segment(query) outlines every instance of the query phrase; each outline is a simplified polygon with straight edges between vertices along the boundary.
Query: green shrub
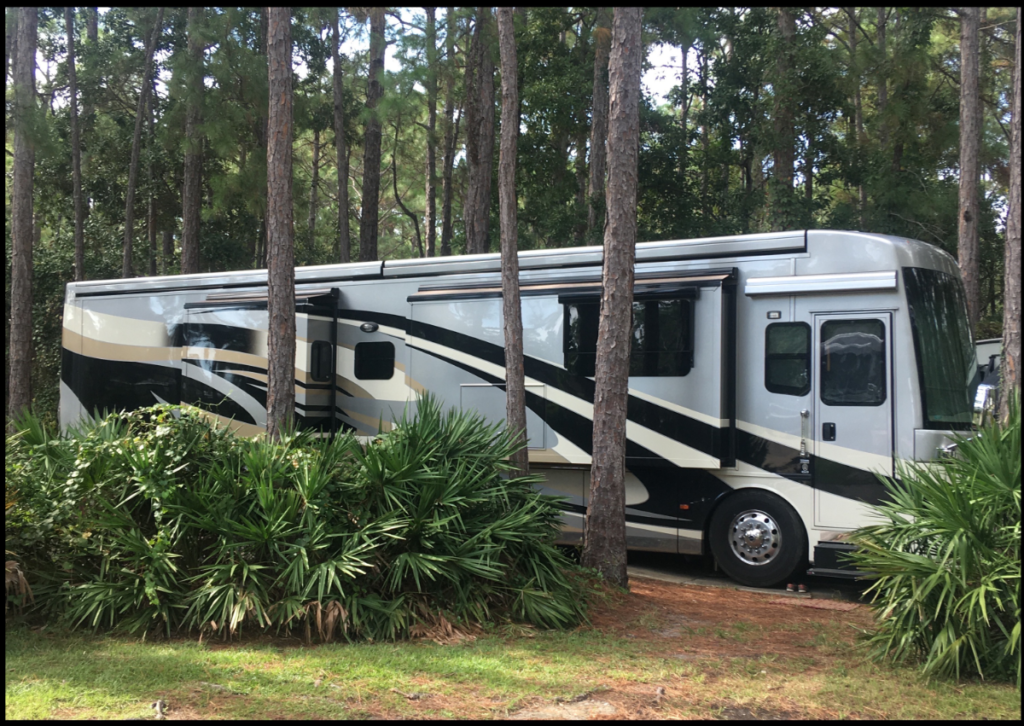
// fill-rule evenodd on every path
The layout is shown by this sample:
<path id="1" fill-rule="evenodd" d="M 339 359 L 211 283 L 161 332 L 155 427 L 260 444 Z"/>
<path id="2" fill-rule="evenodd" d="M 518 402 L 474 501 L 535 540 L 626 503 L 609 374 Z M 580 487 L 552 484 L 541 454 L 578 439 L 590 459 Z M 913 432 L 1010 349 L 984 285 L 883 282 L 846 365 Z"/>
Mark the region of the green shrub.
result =
<path id="1" fill-rule="evenodd" d="M 875 508 L 886 522 L 857 531 L 851 539 L 861 547 L 852 559 L 860 569 L 878 574 L 870 589 L 878 627 L 868 640 L 877 658 L 921 659 L 926 674 L 948 676 L 975 675 L 1021 681 L 1020 636 L 1021 436 L 1020 401 L 1017 393 L 1008 423 L 994 422 L 970 438 L 958 437 L 956 455 L 930 464 L 902 461 L 897 465 L 897 481 L 884 480 L 892 500 Z"/>
<path id="2" fill-rule="evenodd" d="M 553 544 L 559 517 L 556 498 L 536 493 L 537 477 L 507 478 L 515 445 L 505 432 L 470 413 L 442 410 L 434 399 L 420 400 L 417 414 L 363 449 L 350 434 L 323 441 L 306 432 L 287 434 L 280 443 L 237 437 L 207 422 L 197 410 L 161 406 L 105 417 L 58 438 L 26 420 L 8 441 L 8 482 L 19 490 L 17 525 L 8 533 L 39 583 L 32 582 L 38 610 L 73 626 L 114 627 L 143 632 L 153 627 L 234 634 L 245 628 L 356 638 L 395 639 L 449 623 L 513 619 L 548 627 L 572 626 L 585 617 L 573 566 Z"/>

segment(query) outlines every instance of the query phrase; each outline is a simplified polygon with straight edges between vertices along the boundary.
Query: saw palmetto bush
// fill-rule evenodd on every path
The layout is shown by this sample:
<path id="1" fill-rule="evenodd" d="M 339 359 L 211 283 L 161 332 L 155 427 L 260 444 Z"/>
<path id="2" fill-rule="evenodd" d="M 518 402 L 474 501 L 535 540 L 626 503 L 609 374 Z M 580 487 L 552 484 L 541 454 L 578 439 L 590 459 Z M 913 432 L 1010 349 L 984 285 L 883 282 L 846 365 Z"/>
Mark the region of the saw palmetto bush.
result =
<path id="1" fill-rule="evenodd" d="M 926 674 L 956 677 L 972 675 L 1021 681 L 1020 549 L 1021 545 L 1021 431 L 1019 393 L 1006 423 L 993 422 L 972 436 L 958 438 L 955 455 L 933 463 L 899 462 L 896 481 L 884 480 L 891 500 L 875 507 L 885 523 L 860 529 L 851 539 L 861 547 L 852 559 L 860 569 L 876 573 L 877 579 L 868 590 L 872 595 L 878 625 L 868 641 L 876 657 L 920 661 Z"/>
<path id="2" fill-rule="evenodd" d="M 306 432 L 287 434 L 280 443 L 238 438 L 206 421 L 197 410 L 158 406 L 85 424 L 65 437 L 51 436 L 27 420 L 8 442 L 8 477 L 15 478 L 25 515 L 13 535 L 34 574 L 37 609 L 75 626 L 215 632 L 228 636 L 243 630 L 299 632 L 309 637 L 391 639 L 459 624 L 511 619 L 547 627 L 570 627 L 585 617 L 575 568 L 553 544 L 559 517 L 557 499 L 536 492 L 537 477 L 509 478 L 514 443 L 506 432 L 471 413 L 444 410 L 430 397 L 420 400 L 417 413 L 363 448 L 350 434 L 323 441 Z"/>

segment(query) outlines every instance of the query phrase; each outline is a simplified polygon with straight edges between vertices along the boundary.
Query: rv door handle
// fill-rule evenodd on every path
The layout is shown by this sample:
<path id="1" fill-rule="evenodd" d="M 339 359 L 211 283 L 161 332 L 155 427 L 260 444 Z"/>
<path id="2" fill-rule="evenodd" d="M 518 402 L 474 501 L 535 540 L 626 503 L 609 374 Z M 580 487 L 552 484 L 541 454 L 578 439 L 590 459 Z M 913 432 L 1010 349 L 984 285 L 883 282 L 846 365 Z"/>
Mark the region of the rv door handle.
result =
<path id="1" fill-rule="evenodd" d="M 823 423 L 822 432 L 822 441 L 835 441 L 836 437 L 836 427 L 835 423 Z"/>

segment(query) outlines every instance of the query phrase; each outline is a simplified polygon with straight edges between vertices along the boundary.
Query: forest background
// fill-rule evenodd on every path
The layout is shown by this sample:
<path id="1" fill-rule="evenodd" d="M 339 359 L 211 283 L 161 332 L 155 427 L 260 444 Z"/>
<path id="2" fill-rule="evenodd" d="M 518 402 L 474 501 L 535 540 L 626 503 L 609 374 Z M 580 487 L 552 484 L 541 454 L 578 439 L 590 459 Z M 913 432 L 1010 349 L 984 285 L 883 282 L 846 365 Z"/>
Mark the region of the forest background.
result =
<path id="1" fill-rule="evenodd" d="M 806 228 L 852 229 L 918 238 L 957 255 L 961 166 L 961 15 L 956 8 L 651 8 L 644 13 L 645 79 L 661 74 L 666 95 L 645 84 L 640 113 L 638 240 L 646 241 Z M 295 8 L 292 14 L 294 112 L 293 173 L 296 265 L 499 250 L 497 162 L 501 117 L 497 31 L 488 8 Z M 254 8 L 72 8 L 84 224 L 81 276 L 85 279 L 266 267 L 268 65 L 266 9 Z M 595 148 L 592 131 L 606 114 L 608 8 L 520 8 L 515 12 L 520 121 L 516 174 L 519 250 L 602 244 L 604 152 Z M 32 399 L 37 412 L 54 421 L 58 401 L 64 284 L 76 278 L 73 145 L 67 26 L 64 8 L 39 8 L 34 103 L 25 124 L 35 153 L 32 204 Z M 969 164 L 978 170 L 976 339 L 1001 337 L 1016 9 L 991 7 L 980 11 L 977 53 L 980 141 Z M 5 302 L 11 318 L 14 82 L 18 12 L 6 10 Z M 369 82 L 372 58 L 384 66 L 379 89 Z M 386 48 L 370 41 L 373 22 L 383 27 Z M 363 208 L 364 189 L 379 187 L 378 203 Z M 368 154 L 367 137 L 380 133 L 379 154 Z M 132 183 L 133 146 L 139 163 Z"/>

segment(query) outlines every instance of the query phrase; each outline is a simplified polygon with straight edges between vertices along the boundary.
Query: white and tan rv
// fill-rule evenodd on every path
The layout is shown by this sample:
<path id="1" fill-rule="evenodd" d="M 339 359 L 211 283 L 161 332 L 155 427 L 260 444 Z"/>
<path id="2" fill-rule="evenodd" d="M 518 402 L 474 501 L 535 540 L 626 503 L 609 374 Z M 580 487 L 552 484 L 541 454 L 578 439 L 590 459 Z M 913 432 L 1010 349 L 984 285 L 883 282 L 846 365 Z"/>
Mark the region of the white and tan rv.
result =
<path id="1" fill-rule="evenodd" d="M 784 582 L 810 562 L 817 573 L 848 574 L 837 558 L 845 533 L 868 522 L 870 505 L 885 494 L 876 474 L 893 475 L 894 457 L 927 461 L 938 456 L 951 431 L 971 428 L 977 366 L 957 264 L 947 253 L 920 241 L 852 232 L 815 230 L 637 244 L 628 408 L 626 520 L 629 547 L 686 554 L 713 553 L 724 570 L 743 584 L 766 586 Z M 343 430 L 370 437 L 388 428 L 428 390 L 450 405 L 476 410 L 492 421 L 503 421 L 506 404 L 499 254 L 312 266 L 296 269 L 296 415 L 301 424 L 329 434 Z M 63 426 L 98 410 L 132 409 L 160 402 L 191 404 L 249 436 L 265 429 L 267 347 L 266 270 L 68 283 L 64 315 L 60 416 Z M 547 490 L 565 497 L 562 537 L 567 543 L 580 540 L 588 496 L 602 248 L 588 247 L 521 252 L 519 256 L 524 333 L 528 444 L 532 471 L 544 473 Z"/>

